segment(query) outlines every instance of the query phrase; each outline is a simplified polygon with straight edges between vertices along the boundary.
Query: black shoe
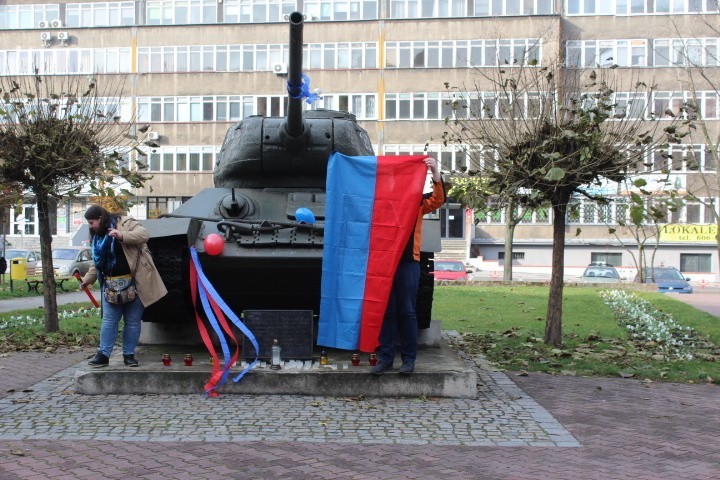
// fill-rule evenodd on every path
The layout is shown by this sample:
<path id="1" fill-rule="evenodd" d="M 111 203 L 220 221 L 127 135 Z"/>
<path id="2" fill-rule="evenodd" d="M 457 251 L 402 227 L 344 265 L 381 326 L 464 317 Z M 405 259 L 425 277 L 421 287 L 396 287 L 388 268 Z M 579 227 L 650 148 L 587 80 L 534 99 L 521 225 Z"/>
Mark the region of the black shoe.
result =
<path id="1" fill-rule="evenodd" d="M 414 369 L 414 363 L 408 362 L 403 362 L 401 366 L 398 370 L 399 374 L 405 375 L 409 375 L 413 373 Z"/>
<path id="2" fill-rule="evenodd" d="M 138 367 L 139 365 L 138 361 L 135 358 L 134 354 L 125 355 L 125 353 L 123 356 L 124 360 L 124 364 L 129 367 Z"/>
<path id="3" fill-rule="evenodd" d="M 102 353 L 97 351 L 96 355 L 87 363 L 92 367 L 104 367 L 108 365 L 109 363 L 109 358 Z"/>
<path id="4" fill-rule="evenodd" d="M 375 375 L 380 375 L 387 371 L 392 369 L 392 364 L 385 363 L 381 362 L 380 362 L 371 369 L 371 373 Z"/>

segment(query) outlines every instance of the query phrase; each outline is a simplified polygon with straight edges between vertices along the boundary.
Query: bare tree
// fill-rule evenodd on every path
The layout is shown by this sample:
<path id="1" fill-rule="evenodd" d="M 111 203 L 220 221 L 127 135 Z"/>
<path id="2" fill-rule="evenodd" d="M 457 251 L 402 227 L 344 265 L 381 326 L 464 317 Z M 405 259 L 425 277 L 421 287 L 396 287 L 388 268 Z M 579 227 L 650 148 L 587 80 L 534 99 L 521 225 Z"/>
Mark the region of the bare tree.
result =
<path id="1" fill-rule="evenodd" d="M 125 154 L 134 149 L 138 152 L 132 131 L 135 127 L 132 122 L 121 123 L 118 108 L 122 86 L 118 85 L 99 91 L 94 78 L 66 77 L 36 75 L 0 78 L 0 144 L 4 145 L 0 152 L 0 182 L 34 195 L 37 205 L 44 290 L 45 330 L 51 332 L 59 330 L 56 290 L 52 260 L 51 209 L 59 199 L 85 192 L 103 196 L 113 196 L 118 191 L 129 194 L 125 188 L 142 186 L 145 177 L 135 169 L 131 169 Z"/>
<path id="2" fill-rule="evenodd" d="M 648 187 L 648 182 L 643 177 L 625 180 L 631 185 L 626 186 L 626 191 L 630 191 L 627 216 L 623 218 L 617 218 L 617 226 L 609 226 L 608 231 L 629 253 L 637 270 L 637 276 L 640 283 L 645 283 L 647 269 L 653 267 L 655 258 L 660 242 L 661 224 L 667 222 L 669 212 L 677 211 L 683 204 L 683 198 L 671 185 L 666 174 L 664 181 L 654 182 L 655 188 Z M 626 242 L 627 234 L 634 240 L 631 246 Z M 624 235 L 620 235 L 619 228 Z"/>
<path id="3" fill-rule="evenodd" d="M 591 186 L 611 182 L 621 182 L 631 174 L 648 150 L 666 141 L 680 142 L 677 126 L 673 121 L 663 127 L 652 118 L 634 115 L 629 104 L 620 104 L 615 101 L 615 90 L 620 84 L 614 69 L 594 70 L 568 69 L 556 62 L 548 66 L 527 65 L 501 67 L 492 74 L 481 74 L 473 90 L 456 89 L 452 118 L 447 120 L 446 143 L 465 145 L 473 168 L 483 178 L 494 195 L 516 202 L 550 206 L 552 213 L 553 237 L 552 270 L 544 341 L 557 346 L 562 344 L 562 303 L 565 235 L 568 206 L 574 197 L 584 197 L 592 201 L 605 201 L 603 196 L 592 193 Z M 634 80 L 629 90 L 631 99 L 648 94 L 654 87 Z"/>

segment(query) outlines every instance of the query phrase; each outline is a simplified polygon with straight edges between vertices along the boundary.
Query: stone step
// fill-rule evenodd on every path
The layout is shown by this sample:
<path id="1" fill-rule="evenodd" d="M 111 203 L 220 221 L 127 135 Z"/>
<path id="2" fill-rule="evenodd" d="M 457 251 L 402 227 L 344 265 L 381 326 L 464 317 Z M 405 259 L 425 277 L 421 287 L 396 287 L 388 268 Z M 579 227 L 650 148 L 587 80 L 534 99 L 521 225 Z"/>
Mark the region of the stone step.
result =
<path id="1" fill-rule="evenodd" d="M 393 369 L 382 375 L 371 375 L 368 354 L 361 354 L 361 366 L 351 366 L 351 351 L 327 349 L 330 365 L 335 365 L 335 370 L 328 366 L 309 370 L 285 367 L 279 370 L 271 370 L 268 366 L 253 369 L 236 384 L 232 379 L 241 372 L 240 363 L 231 370 L 226 384 L 217 390 L 222 394 L 282 394 L 351 397 L 442 397 L 475 398 L 477 393 L 477 374 L 442 340 L 438 347 L 420 347 L 413 375 L 400 375 L 397 370 L 400 364 L 399 353 Z M 139 347 L 136 356 L 140 364 L 136 369 L 124 366 L 121 353 L 113 353 L 108 367 L 98 368 L 87 367 L 76 374 L 75 389 L 77 393 L 90 395 L 111 394 L 203 394 L 203 387 L 209 379 L 212 371 L 209 354 L 202 348 L 183 346 L 151 345 Z M 161 360 L 164 353 L 169 353 L 173 359 L 169 366 L 164 366 Z M 185 366 L 183 360 L 186 353 L 191 353 L 194 359 L 192 366 Z M 316 350 L 314 363 L 318 362 L 320 350 Z"/>

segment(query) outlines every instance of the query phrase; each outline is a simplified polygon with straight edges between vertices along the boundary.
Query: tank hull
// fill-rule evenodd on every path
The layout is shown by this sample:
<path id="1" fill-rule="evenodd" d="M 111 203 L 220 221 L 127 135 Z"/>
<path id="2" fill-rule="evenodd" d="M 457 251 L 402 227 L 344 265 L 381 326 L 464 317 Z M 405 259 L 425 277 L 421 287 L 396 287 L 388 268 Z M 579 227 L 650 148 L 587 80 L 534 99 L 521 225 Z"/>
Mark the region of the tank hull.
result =
<path id="1" fill-rule="evenodd" d="M 238 314 L 247 309 L 285 309 L 318 311 L 323 242 L 322 221 L 324 217 L 324 193 L 318 189 L 241 189 L 213 188 L 204 190 L 166 217 L 143 221 L 151 236 L 149 244 L 159 271 L 169 291 L 168 297 L 147 309 L 144 317 L 146 321 L 164 323 L 190 320 L 194 318 L 190 288 L 190 263 L 189 246 L 195 246 L 202 270 L 224 300 Z M 240 221 L 224 213 L 226 204 L 232 197 L 248 203 L 253 212 Z M 204 240 L 211 233 L 222 234 L 226 239 L 222 253 L 215 256 L 205 253 Z M 319 221 L 314 227 L 295 222 L 294 212 L 301 207 L 310 209 Z"/>

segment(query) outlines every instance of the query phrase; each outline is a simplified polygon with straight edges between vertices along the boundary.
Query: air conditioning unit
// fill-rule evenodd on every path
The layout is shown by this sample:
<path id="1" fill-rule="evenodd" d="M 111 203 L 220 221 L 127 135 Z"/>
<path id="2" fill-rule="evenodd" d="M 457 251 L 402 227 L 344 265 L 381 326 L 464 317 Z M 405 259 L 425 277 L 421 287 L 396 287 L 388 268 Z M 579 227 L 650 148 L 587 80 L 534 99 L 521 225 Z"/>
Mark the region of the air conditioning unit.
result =
<path id="1" fill-rule="evenodd" d="M 50 22 L 44 20 L 39 22 L 39 28 L 49 28 L 50 26 Z"/>
<path id="2" fill-rule="evenodd" d="M 274 73 L 279 75 L 282 74 L 287 74 L 288 70 L 288 66 L 287 63 L 282 62 L 284 63 L 278 63 L 273 66 L 273 69 Z"/>
<path id="3" fill-rule="evenodd" d="M 160 136 L 161 135 L 157 132 L 148 132 L 147 137 L 148 140 L 159 140 Z"/>
<path id="4" fill-rule="evenodd" d="M 66 42 L 69 40 L 69 36 L 68 32 L 64 31 L 62 32 L 58 32 L 57 36 L 58 40 Z"/>
<path id="5" fill-rule="evenodd" d="M 63 23 L 62 20 L 57 19 L 50 21 L 50 26 L 53 28 L 61 28 L 63 27 Z"/>
<path id="6" fill-rule="evenodd" d="M 53 37 L 52 33 L 50 32 L 41 32 L 40 38 L 46 45 L 50 43 L 52 41 Z"/>

